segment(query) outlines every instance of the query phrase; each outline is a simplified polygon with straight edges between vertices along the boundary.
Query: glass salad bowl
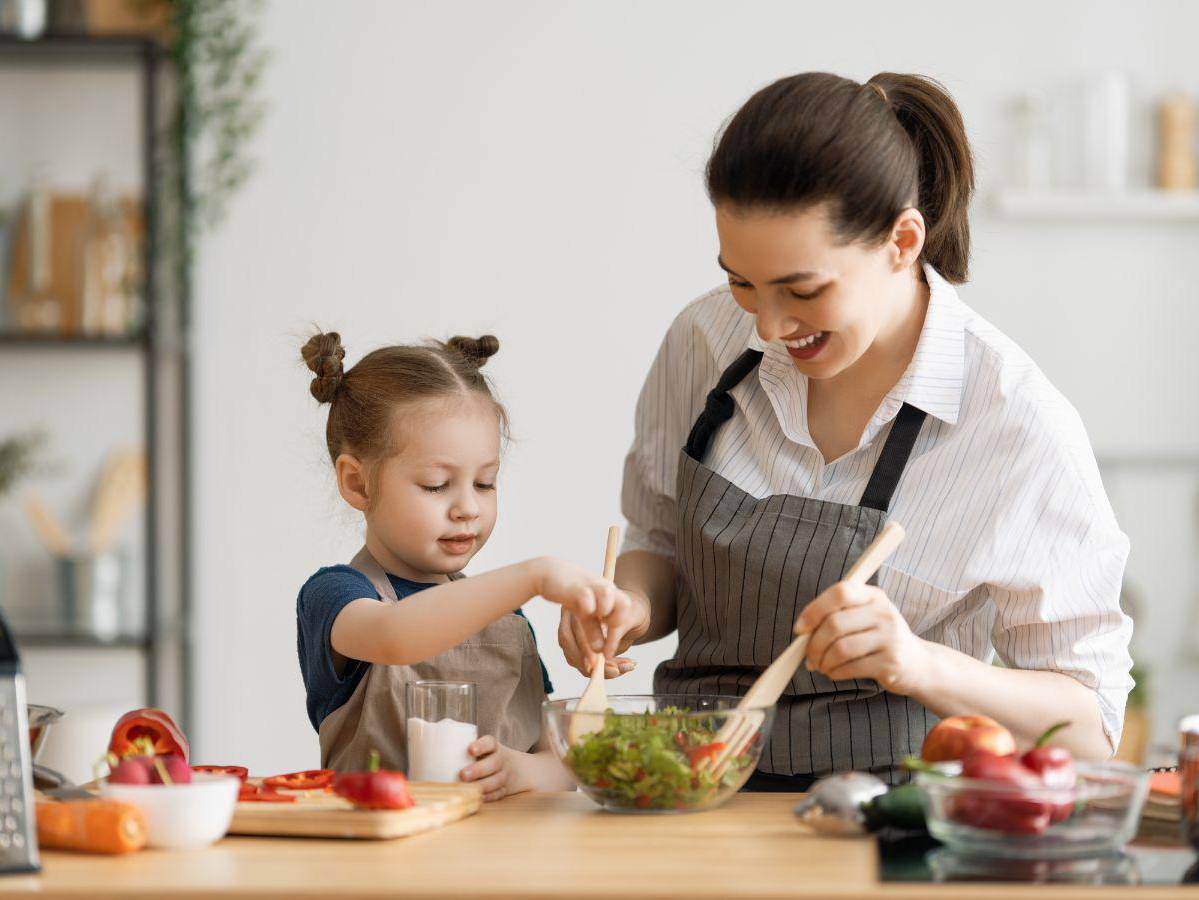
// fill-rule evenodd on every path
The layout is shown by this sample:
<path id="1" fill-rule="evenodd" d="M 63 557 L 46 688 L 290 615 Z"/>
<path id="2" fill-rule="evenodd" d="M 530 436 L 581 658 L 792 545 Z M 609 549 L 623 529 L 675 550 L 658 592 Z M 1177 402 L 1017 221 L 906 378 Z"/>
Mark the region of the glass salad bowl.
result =
<path id="1" fill-rule="evenodd" d="M 609 696 L 606 714 L 574 711 L 579 698 L 548 701 L 542 706 L 546 732 L 555 754 L 575 777 L 582 791 L 605 810 L 635 813 L 689 812 L 715 808 L 739 790 L 755 770 L 774 719 L 774 706 L 738 711 L 739 696 L 654 694 Z M 722 761 L 718 732 L 732 722 L 743 736 L 737 753 Z M 572 722 L 587 731 L 573 745 L 569 738 Z"/>
<path id="2" fill-rule="evenodd" d="M 987 779 L 971 779 L 960 776 L 961 763 L 943 763 L 916 774 L 916 783 L 923 789 L 929 832 L 958 854 L 1016 859 L 1065 859 L 1097 856 L 1120 851 L 1136 832 L 1148 788 L 1149 773 L 1131 765 L 1113 761 L 1095 763 L 1076 762 L 1077 779 L 1071 788 L 1037 787 L 1029 788 Z"/>

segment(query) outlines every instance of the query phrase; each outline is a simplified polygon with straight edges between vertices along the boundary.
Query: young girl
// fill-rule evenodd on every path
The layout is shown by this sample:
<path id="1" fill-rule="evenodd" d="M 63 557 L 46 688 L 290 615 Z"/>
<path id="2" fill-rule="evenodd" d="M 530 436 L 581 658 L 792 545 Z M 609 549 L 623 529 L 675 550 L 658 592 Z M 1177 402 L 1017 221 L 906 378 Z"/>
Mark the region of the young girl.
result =
<path id="1" fill-rule="evenodd" d="M 518 608 L 536 595 L 560 604 L 582 622 L 594 649 L 603 649 L 603 620 L 627 613 L 630 601 L 613 584 L 574 565 L 543 557 L 464 579 L 459 573 L 489 538 L 497 516 L 497 477 L 506 415 L 479 369 L 500 346 L 494 337 L 458 338 L 426 346 L 392 346 L 373 351 L 346 372 L 338 333 L 316 334 L 302 348 L 303 359 L 315 374 L 309 390 L 318 401 L 331 404 L 325 436 L 342 498 L 365 517 L 365 545 L 349 564 L 319 569 L 302 587 L 297 600 L 298 648 L 310 719 L 318 731 L 323 766 L 344 770 L 364 767 L 369 751 L 378 749 L 385 767 L 406 768 L 405 683 L 419 679 L 475 682 L 480 737 L 468 750 L 476 760 L 461 772 L 462 780 L 479 782 L 487 801 L 530 789 L 569 789 L 574 784 L 540 739 L 540 707 L 550 688 L 530 626 Z"/>

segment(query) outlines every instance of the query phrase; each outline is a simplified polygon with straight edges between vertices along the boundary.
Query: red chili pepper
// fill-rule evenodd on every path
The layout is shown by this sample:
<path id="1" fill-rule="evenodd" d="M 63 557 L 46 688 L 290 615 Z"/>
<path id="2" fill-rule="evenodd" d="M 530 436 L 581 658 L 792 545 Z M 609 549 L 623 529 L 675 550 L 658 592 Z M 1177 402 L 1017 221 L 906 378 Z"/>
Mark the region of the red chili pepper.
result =
<path id="1" fill-rule="evenodd" d="M 143 754 L 148 745 L 154 755 L 179 754 L 187 763 L 190 747 L 182 731 L 169 715 L 161 709 L 151 708 L 141 708 L 126 713 L 117 721 L 110 738 L 109 751 L 119 757 L 134 754 Z"/>
<path id="2" fill-rule="evenodd" d="M 639 808 L 647 808 L 651 806 L 652 802 L 652 798 L 648 795 L 638 795 L 635 799 L 635 806 Z"/>
<path id="3" fill-rule="evenodd" d="M 697 768 L 704 759 L 715 760 L 723 750 L 726 745 L 722 742 L 715 742 L 683 749 L 690 761 L 690 764 L 693 769 Z"/>
<path id="4" fill-rule="evenodd" d="M 605 778 L 597 778 L 594 783 L 594 787 L 601 789 L 605 789 L 611 786 L 611 781 Z"/>
<path id="5" fill-rule="evenodd" d="M 390 770 L 379 770 L 379 754 L 373 750 L 369 755 L 367 771 L 337 773 L 333 782 L 333 791 L 359 808 L 372 809 L 406 809 L 415 805 L 408 788 L 407 778 L 402 772 Z"/>
<path id="6" fill-rule="evenodd" d="M 331 769 L 318 769 L 284 774 L 266 778 L 263 782 L 266 786 L 291 790 L 313 790 L 327 787 L 332 784 L 336 773 Z"/>
<path id="7" fill-rule="evenodd" d="M 236 777 L 244 784 L 248 777 L 248 770 L 246 767 L 231 765 L 227 766 L 215 765 L 194 765 L 190 767 L 193 772 L 220 775 L 226 775 Z"/>

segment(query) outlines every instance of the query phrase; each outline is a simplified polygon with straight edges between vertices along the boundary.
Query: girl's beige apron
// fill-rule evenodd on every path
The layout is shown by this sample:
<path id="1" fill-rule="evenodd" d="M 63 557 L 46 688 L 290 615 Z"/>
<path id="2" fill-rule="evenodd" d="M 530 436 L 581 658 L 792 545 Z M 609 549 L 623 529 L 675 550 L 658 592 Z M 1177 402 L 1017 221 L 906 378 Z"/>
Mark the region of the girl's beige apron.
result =
<path id="1" fill-rule="evenodd" d="M 348 701 L 323 719 L 319 728 L 322 767 L 344 771 L 365 768 L 370 750 L 379 751 L 382 767 L 407 771 L 407 748 L 405 684 L 415 680 L 469 681 L 475 683 L 479 735 L 494 735 L 501 744 L 523 751 L 532 750 L 539 741 L 541 705 L 546 698 L 536 646 L 528 620 L 511 612 L 457 646 L 426 661 L 411 666 L 371 664 Z M 382 566 L 363 548 L 349 564 L 367 577 L 384 602 L 400 602 Z"/>

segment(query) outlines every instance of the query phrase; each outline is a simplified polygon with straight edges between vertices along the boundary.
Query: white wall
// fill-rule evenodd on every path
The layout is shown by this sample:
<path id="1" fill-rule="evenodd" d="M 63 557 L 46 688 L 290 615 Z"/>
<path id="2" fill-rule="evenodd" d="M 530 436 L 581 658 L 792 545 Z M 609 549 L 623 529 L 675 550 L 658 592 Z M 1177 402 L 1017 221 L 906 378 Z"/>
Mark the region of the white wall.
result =
<path id="1" fill-rule="evenodd" d="M 295 650 L 294 595 L 317 566 L 348 559 L 360 537 L 335 495 L 322 445 L 323 413 L 310 398 L 297 351 L 312 322 L 341 331 L 351 359 L 384 342 L 494 330 L 504 345 L 492 367 L 519 436 L 503 477 L 501 526 L 476 563 L 479 568 L 547 552 L 598 568 L 605 526 L 617 518 L 621 462 L 630 438 L 632 407 L 647 365 L 669 321 L 689 298 L 719 282 L 715 237 L 700 174 L 716 128 L 752 90 L 785 73 L 822 68 L 860 79 L 884 69 L 925 72 L 946 81 L 964 110 L 979 155 L 981 195 L 996 185 L 1003 144 L 1002 104 L 1013 91 L 1071 79 L 1119 60 L 1150 92 L 1174 85 L 1198 88 L 1192 35 L 1199 33 L 1199 6 L 1183 3 L 1018 2 L 987 6 L 928 0 L 918 5 L 711 2 L 360 2 L 342 6 L 290 0 L 268 6 L 262 34 L 274 53 L 264 84 L 271 110 L 256 148 L 261 168 L 233 205 L 230 221 L 204 245 L 195 291 L 198 758 L 274 770 L 311 765 L 317 758 L 316 739 L 306 719 Z M 1199 418 L 1181 390 L 1199 375 L 1190 343 L 1198 325 L 1196 227 L 1022 226 L 990 219 L 980 199 L 974 277 L 963 296 L 1027 346 L 1082 411 L 1097 445 L 1110 450 L 1199 448 Z M 1191 533 L 1152 584 L 1163 635 L 1194 592 Z M 555 611 L 538 600 L 529 607 L 559 692 L 575 692 L 582 680 L 564 667 L 554 643 Z M 666 646 L 636 650 L 643 667 L 620 686 L 642 691 Z M 1189 506 L 1170 521 L 1192 528 Z M 1150 532 L 1165 520 L 1142 516 Z"/>

